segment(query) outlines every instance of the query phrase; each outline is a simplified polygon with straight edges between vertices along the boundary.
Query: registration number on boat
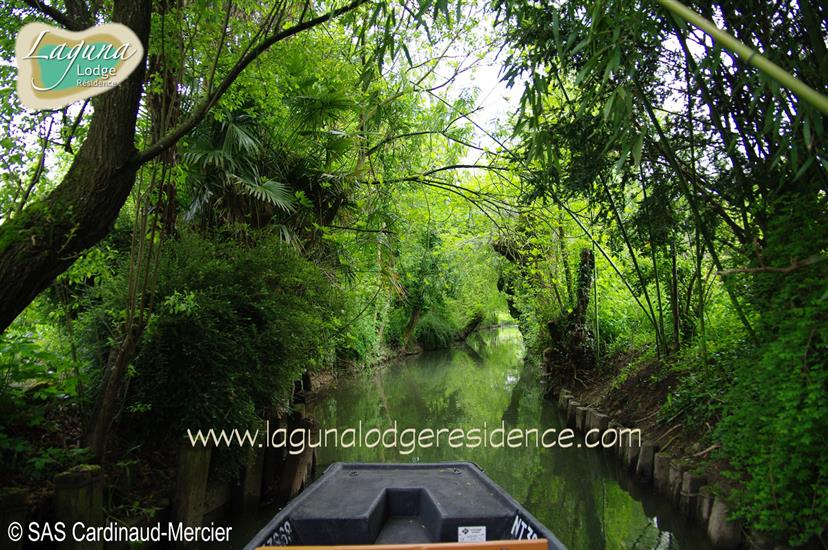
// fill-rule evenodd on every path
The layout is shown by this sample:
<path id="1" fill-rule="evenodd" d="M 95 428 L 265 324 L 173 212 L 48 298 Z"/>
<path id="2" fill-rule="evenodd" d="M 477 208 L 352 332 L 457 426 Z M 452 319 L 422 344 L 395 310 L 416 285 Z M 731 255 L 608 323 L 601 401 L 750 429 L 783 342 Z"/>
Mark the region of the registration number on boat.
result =
<path id="1" fill-rule="evenodd" d="M 530 524 L 519 515 L 521 514 L 516 514 L 512 526 L 510 533 L 515 540 L 534 540 L 538 539 L 538 535 Z"/>
<path id="2" fill-rule="evenodd" d="M 292 544 L 294 541 L 292 524 L 288 521 L 286 521 L 275 529 L 266 540 L 264 546 L 286 546 Z"/>

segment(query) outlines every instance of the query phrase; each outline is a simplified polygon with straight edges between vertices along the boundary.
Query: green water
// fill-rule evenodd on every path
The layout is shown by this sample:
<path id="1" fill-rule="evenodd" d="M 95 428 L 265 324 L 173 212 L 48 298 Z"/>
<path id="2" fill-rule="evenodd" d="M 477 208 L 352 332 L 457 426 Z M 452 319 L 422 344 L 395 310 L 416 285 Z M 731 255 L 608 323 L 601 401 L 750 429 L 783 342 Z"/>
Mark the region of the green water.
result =
<path id="1" fill-rule="evenodd" d="M 700 533 L 672 514 L 666 502 L 634 484 L 617 462 L 604 451 L 582 448 L 450 448 L 444 435 L 440 447 L 420 448 L 407 455 L 400 449 L 331 446 L 319 449 L 319 471 L 336 461 L 389 462 L 431 462 L 464 460 L 475 462 L 552 531 L 571 549 L 707 549 Z M 311 408 L 322 428 L 354 429 L 362 422 L 364 432 L 372 428 L 387 429 L 396 421 L 398 428 L 466 428 L 499 427 L 503 421 L 508 428 L 562 428 L 562 420 L 554 406 L 543 399 L 535 368 L 524 366 L 524 347 L 519 331 L 513 328 L 486 331 L 474 338 L 469 347 L 429 353 L 404 359 L 386 368 L 339 381 L 335 387 L 318 395 Z"/>

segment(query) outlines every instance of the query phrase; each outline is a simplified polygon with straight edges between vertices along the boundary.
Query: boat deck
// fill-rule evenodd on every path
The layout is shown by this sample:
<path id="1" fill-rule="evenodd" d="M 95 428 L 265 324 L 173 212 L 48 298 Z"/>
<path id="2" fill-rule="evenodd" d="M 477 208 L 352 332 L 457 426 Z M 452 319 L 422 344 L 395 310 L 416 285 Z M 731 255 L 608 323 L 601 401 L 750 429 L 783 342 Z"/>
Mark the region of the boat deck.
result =
<path id="1" fill-rule="evenodd" d="M 432 464 L 360 464 L 338 463 L 328 468 L 323 476 L 296 498 L 263 529 L 246 549 L 269 545 L 292 546 L 419 544 L 547 539 L 549 549 L 562 550 L 563 546 L 552 534 L 471 462 Z"/>

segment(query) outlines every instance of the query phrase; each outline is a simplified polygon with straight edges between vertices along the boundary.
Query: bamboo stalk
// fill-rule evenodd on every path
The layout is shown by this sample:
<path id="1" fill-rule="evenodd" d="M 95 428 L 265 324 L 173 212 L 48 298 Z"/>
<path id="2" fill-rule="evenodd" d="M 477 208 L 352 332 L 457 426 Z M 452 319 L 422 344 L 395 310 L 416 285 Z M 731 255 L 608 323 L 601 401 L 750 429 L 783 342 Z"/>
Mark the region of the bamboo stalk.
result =
<path id="1" fill-rule="evenodd" d="M 761 71 L 785 87 L 789 89 L 800 98 L 814 106 L 825 115 L 828 115 L 828 97 L 803 82 L 773 62 L 751 48 L 709 20 L 683 4 L 677 0 L 657 0 L 661 5 L 677 16 L 695 25 L 727 49 L 736 54 L 745 62 Z"/>

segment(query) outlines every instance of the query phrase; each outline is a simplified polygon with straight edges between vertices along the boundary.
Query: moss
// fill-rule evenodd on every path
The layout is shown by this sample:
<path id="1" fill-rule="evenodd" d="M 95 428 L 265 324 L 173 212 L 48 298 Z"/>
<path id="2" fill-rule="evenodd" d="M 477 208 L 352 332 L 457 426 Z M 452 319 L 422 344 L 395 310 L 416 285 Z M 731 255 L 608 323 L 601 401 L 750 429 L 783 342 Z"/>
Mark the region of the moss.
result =
<path id="1" fill-rule="evenodd" d="M 69 207 L 60 207 L 45 200 L 31 203 L 23 211 L 0 226 L 0 254 L 4 253 L 14 244 L 21 241 L 34 239 L 34 242 L 51 241 L 55 236 L 56 232 L 63 232 L 71 237 L 77 229 L 77 225 L 72 218 L 73 209 Z M 65 247 L 65 242 L 60 244 Z"/>
<path id="2" fill-rule="evenodd" d="M 14 225 L 15 220 L 13 219 L 8 221 L 0 226 L 0 254 L 2 254 L 15 242 L 19 239 L 16 228 Z"/>

